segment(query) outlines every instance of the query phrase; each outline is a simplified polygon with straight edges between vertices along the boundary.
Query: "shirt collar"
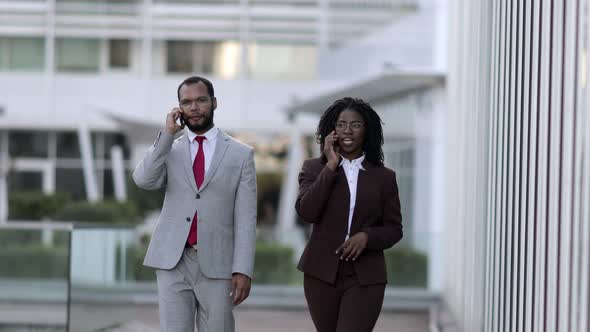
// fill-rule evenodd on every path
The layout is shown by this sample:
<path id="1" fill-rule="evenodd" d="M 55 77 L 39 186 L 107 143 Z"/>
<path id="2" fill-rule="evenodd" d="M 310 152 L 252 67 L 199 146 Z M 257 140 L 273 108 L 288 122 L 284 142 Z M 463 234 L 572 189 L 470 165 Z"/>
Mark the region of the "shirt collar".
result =
<path id="1" fill-rule="evenodd" d="M 209 141 L 210 142 L 216 138 L 218 133 L 218 128 L 214 126 L 210 129 L 203 135 L 198 135 L 190 130 L 187 130 L 187 136 L 189 140 L 189 142 L 193 142 L 196 136 L 205 136 L 208 142 Z"/>
<path id="2" fill-rule="evenodd" d="M 341 155 L 341 161 L 339 165 L 340 166 L 344 165 L 345 164 L 349 164 L 362 170 L 367 170 L 363 167 L 362 162 L 364 161 L 365 157 L 364 153 L 362 156 L 358 158 L 351 161 L 345 158 Z"/>

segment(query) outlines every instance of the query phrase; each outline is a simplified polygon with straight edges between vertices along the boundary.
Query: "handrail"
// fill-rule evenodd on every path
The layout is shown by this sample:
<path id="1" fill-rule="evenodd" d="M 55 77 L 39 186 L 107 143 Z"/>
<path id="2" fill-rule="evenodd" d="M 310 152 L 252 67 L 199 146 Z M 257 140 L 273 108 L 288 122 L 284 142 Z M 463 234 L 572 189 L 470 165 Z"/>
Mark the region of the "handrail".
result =
<path id="1" fill-rule="evenodd" d="M 0 230 L 55 230 L 72 231 L 82 229 L 132 229 L 137 226 L 134 224 L 116 224 L 110 223 L 88 222 L 76 222 L 54 221 L 10 221 L 10 220 L 5 223 L 0 223 Z"/>
<path id="2" fill-rule="evenodd" d="M 74 228 L 74 224 L 66 222 L 30 221 L 9 221 L 5 223 L 0 223 L 0 230 L 57 230 L 72 231 Z"/>

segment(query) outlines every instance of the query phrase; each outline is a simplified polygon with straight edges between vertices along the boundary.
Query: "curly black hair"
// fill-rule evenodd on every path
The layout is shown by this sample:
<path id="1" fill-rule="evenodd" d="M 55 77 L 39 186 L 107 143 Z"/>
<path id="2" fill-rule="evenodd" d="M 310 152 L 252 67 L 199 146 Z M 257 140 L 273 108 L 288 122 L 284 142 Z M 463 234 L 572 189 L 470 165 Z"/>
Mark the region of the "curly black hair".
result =
<path id="1" fill-rule="evenodd" d="M 384 141 L 382 126 L 383 122 L 375 110 L 366 102 L 358 98 L 346 97 L 335 101 L 331 106 L 329 106 L 321 117 L 315 135 L 317 144 L 320 144 L 321 157 L 324 162 L 328 160 L 323 153 L 325 137 L 335 130 L 335 124 L 341 112 L 345 110 L 352 110 L 361 114 L 365 122 L 365 136 L 363 146 L 363 150 L 366 160 L 377 166 L 384 166 L 384 157 L 382 148 Z"/>

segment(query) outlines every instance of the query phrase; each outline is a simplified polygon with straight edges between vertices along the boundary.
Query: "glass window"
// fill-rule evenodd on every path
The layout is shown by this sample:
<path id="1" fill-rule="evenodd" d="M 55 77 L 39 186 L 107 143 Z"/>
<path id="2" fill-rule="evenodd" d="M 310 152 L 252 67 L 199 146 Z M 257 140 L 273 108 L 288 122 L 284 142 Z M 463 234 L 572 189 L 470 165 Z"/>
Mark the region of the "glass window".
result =
<path id="1" fill-rule="evenodd" d="M 240 47 L 238 43 L 231 41 L 225 41 L 221 42 L 215 41 L 200 41 L 196 42 L 188 41 L 167 41 L 167 72 L 172 73 L 195 73 L 212 74 L 219 77 L 228 79 L 236 76 L 239 68 L 240 51 Z"/>
<path id="2" fill-rule="evenodd" d="M 109 67 L 115 69 L 124 69 L 129 68 L 130 64 L 130 40 L 118 39 L 114 40 L 109 40 Z"/>
<path id="3" fill-rule="evenodd" d="M 9 134 L 9 155 L 12 157 L 48 158 L 48 132 L 11 131 Z"/>
<path id="4" fill-rule="evenodd" d="M 254 79 L 313 79 L 316 75 L 316 67 L 317 63 L 316 50 L 315 46 L 299 45 L 254 44 L 251 44 L 248 49 L 248 64 L 250 77 Z"/>
<path id="5" fill-rule="evenodd" d="M 411 236 L 405 236 L 401 243 L 405 245 L 409 243 L 407 239 L 411 239 L 414 228 L 414 199 L 413 201 L 415 186 L 415 147 L 413 142 L 403 141 L 398 141 L 386 138 L 384 148 L 385 164 L 396 171 L 396 176 L 398 185 L 399 195 L 401 203 L 402 216 L 404 220 L 404 233 Z"/>
<path id="6" fill-rule="evenodd" d="M 90 72 L 99 70 L 99 41 L 95 39 L 86 39 L 69 38 L 65 39 L 58 39 L 56 42 L 56 51 L 57 71 L 73 71 Z"/>
<path id="7" fill-rule="evenodd" d="M 206 4 L 216 4 L 214 5 L 223 4 L 239 4 L 241 0 L 153 0 L 154 3 L 171 3 L 175 4 L 184 3 L 195 4 L 193 3 Z"/>
<path id="8" fill-rule="evenodd" d="M 81 14 L 131 14 L 138 13 L 140 9 L 141 0 L 56 0 L 56 13 Z"/>
<path id="9" fill-rule="evenodd" d="M 43 38 L 22 38 L 0 38 L 0 69 L 19 70 L 40 70 L 44 68 L 45 43 Z"/>
<path id="10" fill-rule="evenodd" d="M 10 63 L 9 65 L 11 69 L 22 70 L 39 70 L 44 68 L 44 58 L 45 50 L 44 40 L 40 38 L 14 38 L 12 41 L 10 56 Z"/>
<path id="11" fill-rule="evenodd" d="M 123 156 L 126 161 L 130 158 L 130 151 L 128 145 L 127 145 L 125 136 L 121 134 L 109 134 L 104 134 L 104 160 L 111 160 L 111 148 L 116 145 L 120 145 L 123 151 Z"/>
<path id="12" fill-rule="evenodd" d="M 64 168 L 56 168 L 56 191 L 59 192 L 69 193 L 74 200 L 81 200 L 86 198 L 85 188 L 85 184 L 82 169 L 76 168 L 72 169 Z"/>
<path id="13" fill-rule="evenodd" d="M 108 169 L 104 169 L 103 184 L 103 198 L 106 199 L 113 199 L 115 195 L 114 194 L 114 190 L 113 175 L 112 170 Z"/>
<path id="14" fill-rule="evenodd" d="M 0 70 L 6 70 L 8 67 L 10 50 L 9 43 L 9 39 L 5 38 L 0 38 Z"/>
<path id="15" fill-rule="evenodd" d="M 92 149 L 93 157 L 95 160 L 102 159 L 104 154 L 104 133 L 97 132 L 93 132 L 91 133 Z"/>
<path id="16" fill-rule="evenodd" d="M 75 132 L 63 132 L 57 134 L 57 158 L 80 158 L 81 156 L 79 147 L 78 134 Z"/>
<path id="17" fill-rule="evenodd" d="M 43 176 L 41 172 L 31 171 L 17 171 L 9 173 L 8 184 L 9 192 L 38 192 L 42 191 L 42 186 Z"/>
<path id="18" fill-rule="evenodd" d="M 184 73 L 193 72 L 192 61 L 192 42 L 184 41 L 167 41 L 167 71 L 170 73 Z"/>
<path id="19" fill-rule="evenodd" d="M 206 73 L 214 73 L 214 68 L 216 57 L 216 42 L 197 42 L 193 44 L 193 71 L 197 72 Z"/>

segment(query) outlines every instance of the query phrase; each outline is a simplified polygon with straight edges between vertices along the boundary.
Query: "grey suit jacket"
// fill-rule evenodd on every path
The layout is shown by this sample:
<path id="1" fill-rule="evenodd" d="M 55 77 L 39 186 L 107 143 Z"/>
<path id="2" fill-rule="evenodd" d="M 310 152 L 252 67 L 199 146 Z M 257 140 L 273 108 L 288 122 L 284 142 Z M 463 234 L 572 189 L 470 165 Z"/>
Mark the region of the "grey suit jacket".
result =
<path id="1" fill-rule="evenodd" d="M 143 189 L 154 190 L 162 187 L 166 188 L 165 198 L 160 216 L 149 245 L 144 261 L 144 265 L 160 269 L 170 269 L 176 266 L 183 252 L 194 213 L 198 211 L 198 234 L 197 253 L 201 269 L 207 278 L 231 278 L 232 273 L 242 273 L 252 278 L 254 261 L 256 233 L 256 175 L 252 148 L 237 141 L 219 130 L 215 151 L 212 160 L 201 187 L 197 188 L 193 174 L 189 143 L 186 133 L 174 141 L 174 135 L 162 130 L 153 145 L 149 148 L 144 158 L 134 171 L 133 178 L 136 184 Z"/>

